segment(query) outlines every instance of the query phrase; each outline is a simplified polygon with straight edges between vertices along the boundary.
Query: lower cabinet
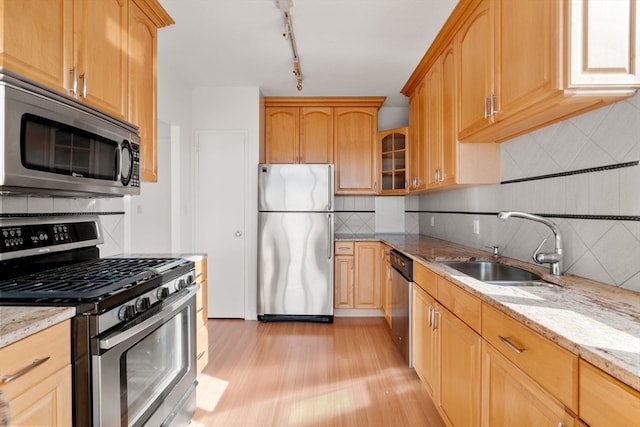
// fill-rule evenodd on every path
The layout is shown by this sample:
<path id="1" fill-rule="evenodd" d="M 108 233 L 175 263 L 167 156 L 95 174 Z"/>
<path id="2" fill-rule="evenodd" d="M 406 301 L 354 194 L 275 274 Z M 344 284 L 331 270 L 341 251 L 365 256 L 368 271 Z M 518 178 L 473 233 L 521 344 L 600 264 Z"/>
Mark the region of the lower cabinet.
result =
<path id="1" fill-rule="evenodd" d="M 593 427 L 620 426 L 640 426 L 640 392 L 629 387 L 584 360 L 579 360 L 579 410 L 580 418 Z"/>
<path id="2" fill-rule="evenodd" d="M 341 241 L 335 243 L 334 274 L 334 308 L 378 309 L 382 308 L 381 295 L 380 242 L 365 241 L 349 242 Z"/>
<path id="3" fill-rule="evenodd" d="M 207 258 L 204 256 L 197 256 L 195 263 L 195 282 L 200 285 L 196 298 L 196 356 L 197 374 L 200 375 L 208 363 L 208 332 L 207 325 L 208 321 L 207 298 Z"/>
<path id="4" fill-rule="evenodd" d="M 0 349 L 0 388 L 9 402 L 12 426 L 72 426 L 72 389 L 70 329 L 70 321 L 64 321 Z"/>
<path id="5" fill-rule="evenodd" d="M 576 425 L 575 418 L 558 400 L 554 398 L 498 351 L 485 341 L 482 346 L 482 426 L 513 426 L 532 427 L 545 426 L 554 427 L 558 426 L 569 427 Z"/>
<path id="6" fill-rule="evenodd" d="M 434 403 L 447 425 L 452 426 L 476 426 L 480 425 L 481 399 L 481 335 L 453 313 L 461 310 L 460 301 L 465 301 L 463 313 L 471 319 L 479 318 L 481 305 L 479 300 L 445 279 L 435 274 L 418 263 L 414 263 L 414 278 L 412 320 L 412 350 L 414 368 L 431 396 Z M 453 293 L 458 294 L 457 298 L 448 297 Z M 446 297 L 440 301 L 440 294 Z"/>

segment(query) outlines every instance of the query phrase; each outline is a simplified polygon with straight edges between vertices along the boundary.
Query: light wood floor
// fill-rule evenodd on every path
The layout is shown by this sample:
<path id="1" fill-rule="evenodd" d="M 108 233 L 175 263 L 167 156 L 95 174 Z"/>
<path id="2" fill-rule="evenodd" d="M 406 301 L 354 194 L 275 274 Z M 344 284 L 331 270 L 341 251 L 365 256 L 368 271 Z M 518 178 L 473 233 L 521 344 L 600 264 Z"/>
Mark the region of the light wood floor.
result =
<path id="1" fill-rule="evenodd" d="M 198 427 L 236 427 L 333 426 L 400 427 L 404 426 L 439 427 L 444 425 L 415 372 L 407 367 L 392 342 L 384 318 L 335 318 L 333 324 L 286 322 L 265 323 L 239 320 L 209 320 L 209 363 L 199 380 L 198 408 L 191 425 Z"/>

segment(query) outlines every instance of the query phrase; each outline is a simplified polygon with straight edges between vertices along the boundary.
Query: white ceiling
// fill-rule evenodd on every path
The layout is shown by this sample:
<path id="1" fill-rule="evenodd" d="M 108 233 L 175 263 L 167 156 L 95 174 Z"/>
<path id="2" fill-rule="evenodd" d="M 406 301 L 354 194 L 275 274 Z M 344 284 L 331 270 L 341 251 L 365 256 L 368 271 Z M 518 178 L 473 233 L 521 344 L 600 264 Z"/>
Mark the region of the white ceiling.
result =
<path id="1" fill-rule="evenodd" d="M 458 0 L 292 0 L 290 11 L 303 77 L 303 90 L 299 93 L 292 66 L 293 57 L 289 41 L 283 38 L 283 17 L 276 0 L 159 0 L 177 24 L 160 29 L 158 49 L 160 68 L 168 65 L 192 87 L 259 87 L 264 96 L 387 96 L 386 106 L 407 106 L 407 101 L 400 91 L 455 6 Z"/>

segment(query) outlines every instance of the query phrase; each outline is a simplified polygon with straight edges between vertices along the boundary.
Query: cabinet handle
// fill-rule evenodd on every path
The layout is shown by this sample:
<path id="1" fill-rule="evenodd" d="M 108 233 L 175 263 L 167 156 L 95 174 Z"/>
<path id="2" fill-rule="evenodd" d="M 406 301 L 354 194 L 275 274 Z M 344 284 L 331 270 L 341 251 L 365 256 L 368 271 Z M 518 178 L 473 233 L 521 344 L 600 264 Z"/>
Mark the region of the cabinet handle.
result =
<path id="1" fill-rule="evenodd" d="M 46 357 L 41 359 L 34 359 L 32 363 L 29 365 L 12 374 L 4 376 L 0 379 L 0 384 L 6 384 L 16 379 L 29 372 L 50 359 L 50 357 Z"/>
<path id="2" fill-rule="evenodd" d="M 495 94 L 494 94 L 493 93 L 490 97 L 490 115 L 493 116 L 498 112 L 495 110 L 496 96 Z"/>
<path id="3" fill-rule="evenodd" d="M 561 421 L 559 421 L 557 427 L 564 427 L 564 423 Z"/>
<path id="4" fill-rule="evenodd" d="M 204 306 L 201 307 L 200 306 L 197 310 L 197 313 L 199 313 L 203 311 L 204 310 Z"/>
<path id="5" fill-rule="evenodd" d="M 434 308 L 433 309 L 433 323 L 432 328 L 434 331 L 438 329 L 439 328 L 437 320 L 437 316 L 438 317 L 440 313 Z"/>
<path id="6" fill-rule="evenodd" d="M 521 348 L 511 342 L 510 338 L 501 336 L 498 336 L 501 341 L 508 347 L 515 352 L 519 354 L 524 353 L 527 351 L 525 348 Z"/>
<path id="7" fill-rule="evenodd" d="M 206 351 L 203 351 L 198 354 L 196 359 L 199 360 L 204 356 L 205 352 Z"/>
<path id="8" fill-rule="evenodd" d="M 75 67 L 69 71 L 71 75 L 72 80 L 71 87 L 72 85 L 71 92 L 74 95 L 78 94 L 77 93 L 77 70 Z"/>
<path id="9" fill-rule="evenodd" d="M 484 119 L 487 119 L 489 115 L 488 114 L 488 99 L 485 97 L 483 101 L 484 101 Z"/>
<path id="10" fill-rule="evenodd" d="M 83 84 L 82 85 L 82 92 L 81 96 L 84 98 L 88 97 L 87 96 L 87 82 L 86 73 L 81 73 L 83 74 L 80 74 L 79 78 L 82 79 Z"/>
<path id="11" fill-rule="evenodd" d="M 430 305 L 428 308 L 428 325 L 430 329 L 433 329 L 433 309 Z"/>

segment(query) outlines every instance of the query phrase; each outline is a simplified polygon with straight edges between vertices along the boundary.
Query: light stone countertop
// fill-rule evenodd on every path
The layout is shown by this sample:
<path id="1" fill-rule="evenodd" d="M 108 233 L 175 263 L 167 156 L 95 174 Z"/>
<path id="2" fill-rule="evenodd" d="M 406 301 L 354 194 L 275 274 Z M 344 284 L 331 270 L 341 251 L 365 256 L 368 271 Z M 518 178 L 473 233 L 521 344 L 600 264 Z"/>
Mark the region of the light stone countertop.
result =
<path id="1" fill-rule="evenodd" d="M 0 306 L 0 348 L 4 347 L 19 340 L 75 316 L 75 308 L 69 307 L 37 307 L 15 306 Z"/>
<path id="2" fill-rule="evenodd" d="M 569 274 L 558 277 L 549 274 L 547 268 L 504 257 L 496 259 L 488 252 L 421 235 L 378 234 L 374 235 L 337 235 L 336 240 L 380 240 L 400 251 L 479 298 L 484 302 L 495 307 L 566 349 L 577 355 L 640 392 L 640 294 Z M 523 286 L 519 287 L 492 285 L 476 280 L 439 262 L 448 260 L 490 260 L 513 265 L 537 273 L 545 280 L 560 286 Z"/>

